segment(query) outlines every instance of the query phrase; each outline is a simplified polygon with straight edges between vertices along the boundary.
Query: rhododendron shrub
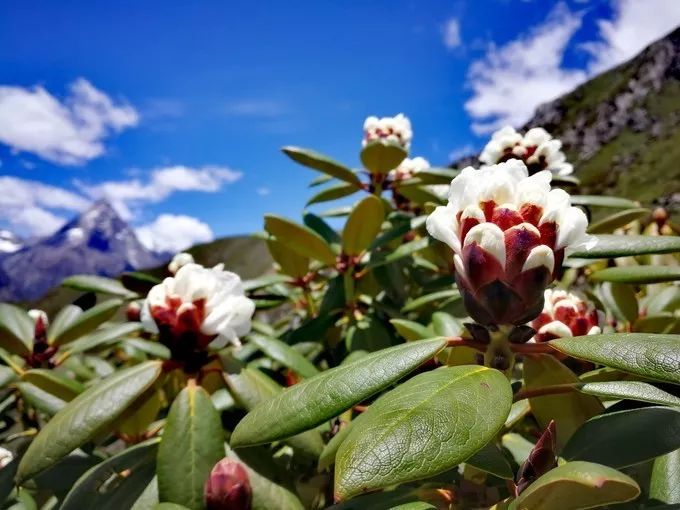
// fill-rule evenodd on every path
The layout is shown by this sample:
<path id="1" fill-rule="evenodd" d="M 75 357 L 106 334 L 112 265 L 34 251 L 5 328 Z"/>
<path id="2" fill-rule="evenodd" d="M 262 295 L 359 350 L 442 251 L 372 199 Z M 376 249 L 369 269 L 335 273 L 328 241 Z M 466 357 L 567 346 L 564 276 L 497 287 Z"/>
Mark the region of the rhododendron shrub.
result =
<path id="1" fill-rule="evenodd" d="M 65 279 L 64 285 L 82 294 L 57 312 L 0 304 L 0 424 L 0 498 L 5 508 L 226 509 L 461 509 L 572 510 L 591 508 L 676 508 L 679 500 L 680 426 L 679 237 L 669 212 L 620 198 L 582 196 L 561 142 L 538 126 L 523 133 L 507 127 L 492 135 L 476 164 L 461 170 L 435 167 L 419 155 L 409 154 L 414 133 L 409 118 L 402 115 L 366 118 L 355 169 L 309 149 L 289 146 L 282 150 L 293 161 L 321 174 L 314 181 L 308 209 L 298 219 L 266 214 L 260 234 L 275 262 L 270 272 L 247 282 L 223 265 L 204 267 L 197 253 L 178 253 L 164 270 L 152 275 L 129 273 L 117 280 L 81 275 Z"/>

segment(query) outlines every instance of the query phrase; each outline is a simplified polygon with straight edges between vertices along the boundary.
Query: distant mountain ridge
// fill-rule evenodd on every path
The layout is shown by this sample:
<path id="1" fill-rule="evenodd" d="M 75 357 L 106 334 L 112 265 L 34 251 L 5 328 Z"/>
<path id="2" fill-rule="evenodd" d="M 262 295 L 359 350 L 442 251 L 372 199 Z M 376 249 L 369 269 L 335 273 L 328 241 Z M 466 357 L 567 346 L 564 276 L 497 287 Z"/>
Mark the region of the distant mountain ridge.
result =
<path id="1" fill-rule="evenodd" d="M 610 194 L 638 200 L 644 203 L 665 205 L 679 213 L 680 203 L 680 27 L 641 51 L 637 56 L 581 85 L 571 92 L 538 107 L 534 115 L 522 129 L 540 126 L 562 141 L 569 161 L 574 164 L 576 175 L 581 181 L 581 192 L 589 194 Z M 464 158 L 451 165 L 460 168 L 471 163 L 471 158 Z"/>
<path id="2" fill-rule="evenodd" d="M 68 276 L 75 274 L 92 274 L 104 276 L 117 276 L 123 272 L 158 266 L 170 257 L 166 254 L 158 254 L 150 251 L 141 244 L 132 228 L 121 218 L 107 201 L 102 200 L 93 204 L 90 208 L 49 236 L 35 241 L 12 252 L 0 254 L 0 301 L 33 301 L 55 286 Z"/>

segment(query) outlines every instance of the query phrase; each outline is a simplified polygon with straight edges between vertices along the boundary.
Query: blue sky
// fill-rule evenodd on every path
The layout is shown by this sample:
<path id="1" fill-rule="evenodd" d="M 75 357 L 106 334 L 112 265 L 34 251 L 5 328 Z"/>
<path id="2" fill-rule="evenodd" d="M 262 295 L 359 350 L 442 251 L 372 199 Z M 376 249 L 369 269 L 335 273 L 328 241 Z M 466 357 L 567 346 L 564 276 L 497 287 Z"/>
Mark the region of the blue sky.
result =
<path id="1" fill-rule="evenodd" d="M 315 174 L 288 161 L 278 150 L 283 145 L 309 146 L 356 167 L 364 117 L 405 113 L 412 121 L 414 133 L 411 155 L 425 157 L 434 165 L 445 165 L 453 156 L 481 149 L 492 129 L 506 123 L 521 125 L 538 103 L 560 95 L 600 71 L 621 62 L 680 23 L 680 3 L 676 0 L 573 0 L 562 2 L 505 0 L 220 2 L 89 2 L 85 1 L 35 2 L 25 0 L 2 2 L 0 15 L 0 225 L 24 236 L 44 235 L 100 196 L 107 196 L 150 243 L 167 250 L 216 237 L 260 230 L 264 213 L 273 212 L 297 218 L 311 192 L 305 186 Z"/>

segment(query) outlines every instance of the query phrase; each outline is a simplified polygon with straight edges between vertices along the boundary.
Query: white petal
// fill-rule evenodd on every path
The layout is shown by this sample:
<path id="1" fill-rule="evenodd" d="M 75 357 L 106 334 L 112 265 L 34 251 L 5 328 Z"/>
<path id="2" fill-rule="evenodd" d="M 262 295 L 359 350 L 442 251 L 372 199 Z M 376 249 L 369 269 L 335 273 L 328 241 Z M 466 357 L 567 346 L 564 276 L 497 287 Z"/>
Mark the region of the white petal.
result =
<path id="1" fill-rule="evenodd" d="M 426 221 L 426 227 L 429 234 L 436 239 L 445 243 L 457 253 L 461 251 L 461 245 L 459 237 L 459 226 L 456 218 L 456 214 L 450 206 L 439 206 L 429 215 Z"/>
<path id="2" fill-rule="evenodd" d="M 574 207 L 569 207 L 563 214 L 558 223 L 558 232 L 556 244 L 556 248 L 576 247 L 584 242 L 586 238 L 586 230 L 588 225 L 588 221 L 586 215 L 581 209 Z"/>
<path id="3" fill-rule="evenodd" d="M 465 219 L 471 218 L 475 218 L 480 222 L 484 222 L 486 221 L 484 213 L 478 205 L 472 204 L 466 207 L 463 211 L 461 215 L 461 221 Z"/>
<path id="4" fill-rule="evenodd" d="M 140 320 L 145 330 L 151 333 L 158 334 L 159 332 L 158 328 L 156 324 L 151 315 L 150 310 L 149 301 L 145 300 L 141 310 L 140 316 Z"/>
<path id="5" fill-rule="evenodd" d="M 523 272 L 542 266 L 546 267 L 551 274 L 554 269 L 554 264 L 555 264 L 553 251 L 547 246 L 543 245 L 540 245 L 533 248 L 530 252 L 523 266 L 522 271 Z"/>
<path id="6" fill-rule="evenodd" d="M 488 253 L 494 256 L 503 267 L 505 267 L 506 259 L 506 254 L 504 236 L 503 231 L 496 225 L 492 223 L 483 223 L 474 226 L 470 229 L 465 237 L 464 245 L 466 246 L 474 242 L 482 248 Z"/>
<path id="7" fill-rule="evenodd" d="M 546 324 L 539 329 L 538 334 L 544 334 L 548 333 L 560 338 L 565 337 L 569 337 L 573 336 L 573 335 L 569 327 L 565 324 L 559 321 L 553 321 L 547 324 Z"/>
<path id="8" fill-rule="evenodd" d="M 587 335 L 598 335 L 602 332 L 600 327 L 598 326 L 592 326 L 587 333 Z"/>

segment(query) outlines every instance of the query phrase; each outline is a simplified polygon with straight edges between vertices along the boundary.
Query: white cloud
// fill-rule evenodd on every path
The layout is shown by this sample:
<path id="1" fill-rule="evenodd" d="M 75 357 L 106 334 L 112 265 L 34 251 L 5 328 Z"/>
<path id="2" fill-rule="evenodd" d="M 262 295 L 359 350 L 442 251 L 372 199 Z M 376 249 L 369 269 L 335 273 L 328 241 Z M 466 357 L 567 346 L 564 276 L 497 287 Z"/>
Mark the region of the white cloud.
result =
<path id="1" fill-rule="evenodd" d="M 460 46 L 462 42 L 460 32 L 460 25 L 458 19 L 454 18 L 450 18 L 446 23 L 444 27 L 443 36 L 443 42 L 446 48 L 450 50 L 454 49 Z"/>
<path id="2" fill-rule="evenodd" d="M 105 152 L 104 139 L 111 134 L 136 125 L 138 121 L 138 114 L 132 106 L 114 101 L 104 93 L 97 89 L 85 79 L 80 78 L 70 85 L 68 97 L 60 101 L 40 85 L 31 89 L 15 86 L 0 86 L 0 141 L 18 152 L 29 152 L 55 163 L 67 165 L 79 165 L 99 156 Z"/>
<path id="3" fill-rule="evenodd" d="M 37 181 L 22 179 L 3 175 L 0 179 L 0 219 L 7 222 L 22 232 L 32 235 L 46 235 L 57 230 L 67 219 L 51 210 L 58 210 L 76 212 L 81 211 L 89 205 L 89 200 L 77 194 L 59 187 L 44 184 Z"/>
<path id="4" fill-rule="evenodd" d="M 267 187 L 261 187 L 256 189 L 256 193 L 261 196 L 266 196 L 270 194 L 271 192 L 271 190 Z"/>
<path id="5" fill-rule="evenodd" d="M 239 180 L 242 176 L 241 172 L 218 166 L 206 166 L 199 168 L 178 165 L 156 169 L 151 172 L 149 179 L 145 181 L 139 178 L 119 181 L 106 181 L 93 185 L 88 185 L 81 182 L 76 183 L 81 190 L 93 199 L 104 198 L 108 199 L 123 218 L 129 220 L 134 216 L 130 208 L 146 202 L 156 203 L 168 198 L 172 193 L 185 191 L 214 192 L 219 191 L 223 184 L 229 184 Z"/>
<path id="6" fill-rule="evenodd" d="M 472 130 L 478 134 L 488 133 L 504 125 L 519 125 L 529 119 L 537 105 L 550 100 L 572 89 L 587 78 L 586 71 L 561 68 L 565 49 L 572 36 L 581 24 L 581 15 L 570 11 L 564 3 L 560 3 L 553 9 L 544 23 L 532 29 L 529 33 L 498 47 L 492 44 L 483 59 L 473 62 L 469 69 L 468 80 L 474 94 L 465 104 L 465 109 L 473 118 Z"/>
<path id="7" fill-rule="evenodd" d="M 583 45 L 593 58 L 589 65 L 589 72 L 594 73 L 599 73 L 617 65 L 636 55 L 645 47 L 674 29 L 680 24 L 680 0 L 614 0 L 613 5 L 615 14 L 613 20 L 599 20 L 598 24 L 601 41 L 588 43 Z"/>
<path id="8" fill-rule="evenodd" d="M 156 251 L 177 253 L 197 243 L 207 242 L 213 240 L 214 236 L 210 227 L 196 218 L 184 215 L 162 214 L 151 223 L 137 228 L 136 232 L 139 239 L 147 248 Z"/>

